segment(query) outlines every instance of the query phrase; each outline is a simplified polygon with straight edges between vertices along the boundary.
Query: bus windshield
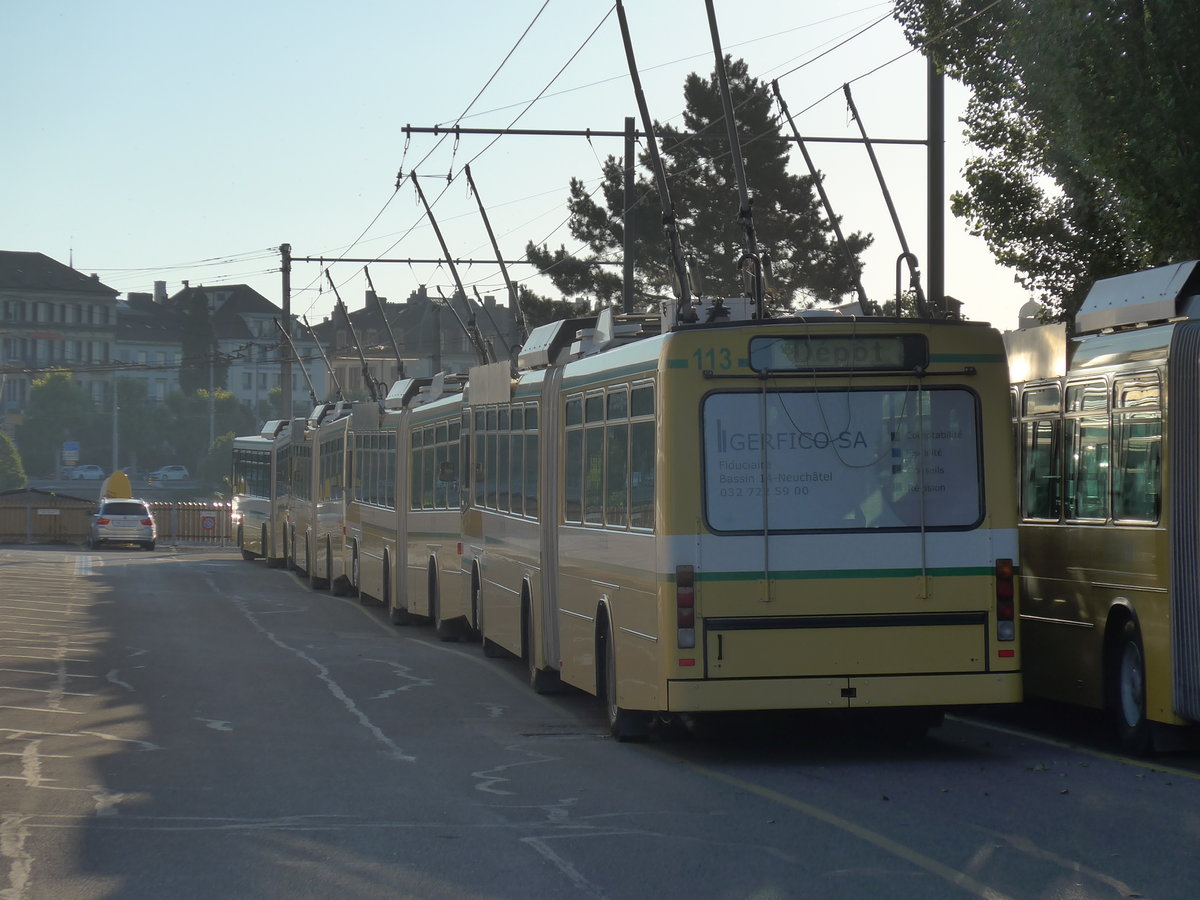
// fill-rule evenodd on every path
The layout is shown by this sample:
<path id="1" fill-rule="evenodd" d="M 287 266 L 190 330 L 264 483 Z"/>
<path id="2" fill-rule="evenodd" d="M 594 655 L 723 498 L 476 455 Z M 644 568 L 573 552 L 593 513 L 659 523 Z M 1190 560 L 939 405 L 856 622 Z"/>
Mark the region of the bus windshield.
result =
<path id="1" fill-rule="evenodd" d="M 716 532 L 760 532 L 963 529 L 978 526 L 983 516 L 981 447 L 978 432 L 978 398 L 972 391 L 952 388 L 838 389 L 819 391 L 718 392 L 708 395 L 703 406 L 705 510 L 709 527 Z"/>

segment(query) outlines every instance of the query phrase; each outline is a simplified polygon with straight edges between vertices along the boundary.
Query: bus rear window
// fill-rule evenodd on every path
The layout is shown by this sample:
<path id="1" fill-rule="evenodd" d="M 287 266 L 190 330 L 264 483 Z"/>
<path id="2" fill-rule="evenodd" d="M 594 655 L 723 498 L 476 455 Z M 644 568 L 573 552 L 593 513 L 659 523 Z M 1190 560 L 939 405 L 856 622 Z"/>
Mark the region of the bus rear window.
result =
<path id="1" fill-rule="evenodd" d="M 757 532 L 768 531 L 826 531 L 956 529 L 975 527 L 982 519 L 982 457 L 978 429 L 977 395 L 961 388 L 927 389 L 743 392 L 713 393 L 704 401 L 704 500 L 709 527 L 721 532 Z"/>

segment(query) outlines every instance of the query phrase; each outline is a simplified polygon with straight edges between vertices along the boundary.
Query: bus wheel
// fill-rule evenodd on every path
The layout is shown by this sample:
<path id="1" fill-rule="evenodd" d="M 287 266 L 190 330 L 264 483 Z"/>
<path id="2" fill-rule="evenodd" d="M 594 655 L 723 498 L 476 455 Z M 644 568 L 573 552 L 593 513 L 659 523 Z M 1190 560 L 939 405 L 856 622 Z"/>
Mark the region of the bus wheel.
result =
<path id="1" fill-rule="evenodd" d="M 618 705 L 618 682 L 615 655 L 615 645 L 611 623 L 605 620 L 603 641 L 603 679 L 599 692 L 603 700 L 610 732 L 620 742 L 641 741 L 647 739 L 649 727 L 649 715 L 643 712 L 627 710 Z"/>
<path id="2" fill-rule="evenodd" d="M 1151 729 L 1146 713 L 1145 674 L 1143 646 L 1139 628 L 1133 620 L 1126 620 L 1118 637 L 1115 651 L 1111 657 L 1112 672 L 1109 681 L 1111 686 L 1110 709 L 1122 749 L 1132 754 L 1141 755 L 1151 751 Z"/>

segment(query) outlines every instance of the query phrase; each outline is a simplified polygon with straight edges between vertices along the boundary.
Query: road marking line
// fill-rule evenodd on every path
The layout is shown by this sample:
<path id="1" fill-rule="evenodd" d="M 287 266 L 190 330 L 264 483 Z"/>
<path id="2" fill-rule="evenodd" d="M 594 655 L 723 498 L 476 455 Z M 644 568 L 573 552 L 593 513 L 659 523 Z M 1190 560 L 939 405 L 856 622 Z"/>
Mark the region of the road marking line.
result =
<path id="1" fill-rule="evenodd" d="M 984 900 L 1012 900 L 1008 896 L 976 880 L 966 873 L 955 869 L 881 834 L 828 811 L 773 790 L 692 762 L 682 761 L 683 765 L 698 773 L 791 809 L 836 828 L 877 847 Z M 678 758 L 672 758 L 678 764 Z"/>
<path id="2" fill-rule="evenodd" d="M 971 726 L 989 730 L 1015 737 L 1032 740 L 1061 749 L 1073 751 L 1096 758 L 1142 768 L 1164 774 L 1200 781 L 1200 771 L 1195 772 L 1158 763 L 1152 760 L 1136 758 L 1100 750 L 1013 727 L 1000 725 L 976 719 L 970 719 L 948 714 L 945 718 Z"/>

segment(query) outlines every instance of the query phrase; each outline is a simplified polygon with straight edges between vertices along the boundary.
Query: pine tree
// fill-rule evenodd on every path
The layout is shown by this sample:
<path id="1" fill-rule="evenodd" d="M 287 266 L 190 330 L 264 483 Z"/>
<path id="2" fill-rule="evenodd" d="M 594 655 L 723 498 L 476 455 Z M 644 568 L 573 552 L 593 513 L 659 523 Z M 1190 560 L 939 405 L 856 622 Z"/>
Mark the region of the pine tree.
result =
<path id="1" fill-rule="evenodd" d="M 759 246 L 770 254 L 774 307 L 810 306 L 814 301 L 837 301 L 853 291 L 854 278 L 824 219 L 812 176 L 789 174 L 789 145 L 771 111 L 772 99 L 767 85 L 749 76 L 745 61 L 725 59 L 749 189 L 754 196 L 753 213 Z M 656 124 L 668 186 L 676 212 L 683 249 L 699 261 L 706 296 L 738 296 L 746 293 L 737 265 L 744 252 L 744 234 L 738 222 L 738 192 L 716 74 L 707 80 L 694 73 L 685 80 L 684 129 Z M 565 296 L 613 303 L 621 294 L 621 277 L 596 263 L 620 257 L 625 233 L 623 163 L 612 155 L 605 161 L 598 199 L 580 179 L 571 179 L 569 203 L 571 235 L 588 246 L 590 258 L 573 258 L 563 246 L 555 251 L 529 244 L 526 254 Z M 633 222 L 636 259 L 634 293 L 638 308 L 648 308 L 654 300 L 671 296 L 673 268 L 655 180 L 644 172 L 638 174 Z M 852 232 L 846 240 L 856 260 L 872 240 L 870 236 Z M 642 166 L 649 166 L 648 154 L 641 155 Z"/>

